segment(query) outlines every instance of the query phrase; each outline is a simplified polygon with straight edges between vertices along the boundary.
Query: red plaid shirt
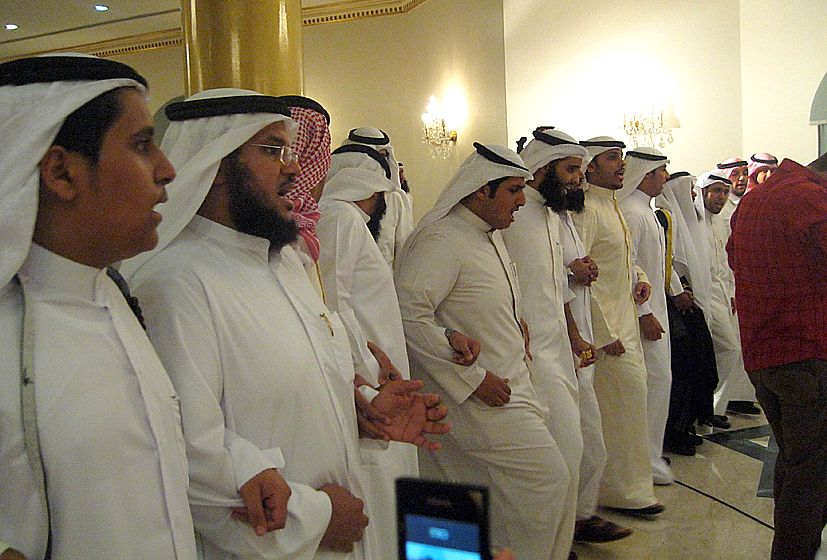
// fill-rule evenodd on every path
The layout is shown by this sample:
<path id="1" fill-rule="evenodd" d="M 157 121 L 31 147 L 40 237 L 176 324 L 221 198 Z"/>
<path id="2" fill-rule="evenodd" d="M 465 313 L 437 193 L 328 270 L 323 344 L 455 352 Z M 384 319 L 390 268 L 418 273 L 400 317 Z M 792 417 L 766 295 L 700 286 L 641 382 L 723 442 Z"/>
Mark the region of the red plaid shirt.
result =
<path id="1" fill-rule="evenodd" d="M 732 234 L 727 245 L 729 262 L 735 273 L 737 306 L 745 367 L 749 371 L 768 368 L 812 358 L 827 359 L 827 182 L 812 171 L 786 158 L 768 180 L 743 196 L 731 220 Z"/>

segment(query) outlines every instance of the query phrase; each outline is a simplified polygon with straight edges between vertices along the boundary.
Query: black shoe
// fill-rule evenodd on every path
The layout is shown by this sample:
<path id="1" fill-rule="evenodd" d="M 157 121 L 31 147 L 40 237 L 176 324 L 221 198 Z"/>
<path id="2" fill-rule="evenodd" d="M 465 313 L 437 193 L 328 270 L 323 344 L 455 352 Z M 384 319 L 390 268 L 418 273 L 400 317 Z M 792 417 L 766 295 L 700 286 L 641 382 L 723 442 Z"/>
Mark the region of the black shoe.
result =
<path id="1" fill-rule="evenodd" d="M 656 515 L 664 511 L 664 506 L 659 503 L 655 503 L 655 504 L 641 508 L 629 508 L 611 507 L 607 508 L 624 514 L 638 517 L 641 516 L 649 516 Z"/>
<path id="2" fill-rule="evenodd" d="M 693 446 L 697 446 L 701 445 L 704 441 L 704 438 L 701 436 L 693 433 L 689 433 L 688 436 L 688 440 Z"/>
<path id="3" fill-rule="evenodd" d="M 732 412 L 737 413 L 752 415 L 757 415 L 761 413 L 761 409 L 754 403 L 750 401 L 729 401 L 727 406 L 727 410 Z"/>
<path id="4" fill-rule="evenodd" d="M 669 437 L 664 439 L 663 450 L 667 452 L 685 456 L 695 456 L 695 446 L 686 439 Z"/>
<path id="5" fill-rule="evenodd" d="M 723 429 L 727 429 L 731 428 L 731 424 L 728 419 L 725 415 L 713 415 L 711 419 L 707 421 L 707 425 L 709 425 L 715 428 Z"/>

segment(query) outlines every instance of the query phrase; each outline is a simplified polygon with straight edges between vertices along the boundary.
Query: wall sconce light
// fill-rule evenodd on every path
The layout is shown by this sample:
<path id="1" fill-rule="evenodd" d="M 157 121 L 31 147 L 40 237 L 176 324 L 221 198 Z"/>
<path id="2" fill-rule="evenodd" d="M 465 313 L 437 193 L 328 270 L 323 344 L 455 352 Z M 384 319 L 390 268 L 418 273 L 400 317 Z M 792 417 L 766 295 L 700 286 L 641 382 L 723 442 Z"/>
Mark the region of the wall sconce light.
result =
<path id="1" fill-rule="evenodd" d="M 427 113 L 422 113 L 422 118 L 424 126 L 424 131 L 423 142 L 428 145 L 431 156 L 435 159 L 438 155 L 445 159 L 450 156 L 457 141 L 457 130 L 448 130 L 441 112 L 441 108 L 434 95 L 432 95 L 427 106 Z"/>
<path id="2" fill-rule="evenodd" d="M 642 111 L 636 114 L 624 114 L 622 128 L 628 137 L 633 148 L 641 146 L 658 147 L 663 148 L 669 143 L 673 143 L 672 128 L 665 122 L 663 110 L 657 111 L 653 108 L 651 112 L 646 114 Z"/>

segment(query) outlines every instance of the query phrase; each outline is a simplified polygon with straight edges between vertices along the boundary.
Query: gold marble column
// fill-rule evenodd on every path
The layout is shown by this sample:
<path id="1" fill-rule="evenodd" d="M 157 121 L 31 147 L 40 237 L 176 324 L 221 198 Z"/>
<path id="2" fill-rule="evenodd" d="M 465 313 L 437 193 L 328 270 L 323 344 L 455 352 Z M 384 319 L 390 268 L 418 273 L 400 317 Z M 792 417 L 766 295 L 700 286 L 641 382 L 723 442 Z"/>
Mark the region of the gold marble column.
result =
<path id="1" fill-rule="evenodd" d="M 187 96 L 209 88 L 230 87 L 249 89 L 271 95 L 302 94 L 302 21 L 300 0 L 181 0 L 187 71 Z"/>

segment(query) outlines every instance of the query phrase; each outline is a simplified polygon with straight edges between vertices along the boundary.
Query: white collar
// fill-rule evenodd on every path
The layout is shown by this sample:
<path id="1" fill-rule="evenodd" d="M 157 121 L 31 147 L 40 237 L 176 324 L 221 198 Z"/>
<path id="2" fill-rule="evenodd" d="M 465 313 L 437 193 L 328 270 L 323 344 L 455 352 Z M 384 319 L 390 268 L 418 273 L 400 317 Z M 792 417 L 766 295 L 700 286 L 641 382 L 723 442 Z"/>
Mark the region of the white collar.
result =
<path id="1" fill-rule="evenodd" d="M 26 260 L 19 272 L 22 279 L 30 279 L 49 293 L 70 296 L 89 301 L 95 301 L 98 283 L 106 273 L 105 269 L 100 269 L 82 264 L 61 256 L 33 243 Z"/>
<path id="2" fill-rule="evenodd" d="M 191 220 L 186 229 L 202 235 L 222 244 L 231 246 L 251 255 L 267 264 L 270 244 L 268 239 L 243 233 L 196 214 Z"/>
<path id="3" fill-rule="evenodd" d="M 486 221 L 478 216 L 462 204 L 460 202 L 450 210 L 449 214 L 455 215 L 475 228 L 486 233 L 493 229 L 491 225 Z"/>

